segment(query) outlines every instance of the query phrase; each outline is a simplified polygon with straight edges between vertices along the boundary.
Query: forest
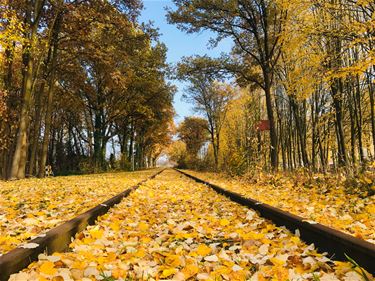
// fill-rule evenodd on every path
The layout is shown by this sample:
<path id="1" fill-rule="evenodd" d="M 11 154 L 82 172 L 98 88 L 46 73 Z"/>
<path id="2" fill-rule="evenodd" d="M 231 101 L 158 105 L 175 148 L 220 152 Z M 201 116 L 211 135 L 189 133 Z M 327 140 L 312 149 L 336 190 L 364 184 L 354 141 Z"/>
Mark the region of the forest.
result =
<path id="1" fill-rule="evenodd" d="M 2 1 L 1 18 L 0 147 L 0 170 L 3 178 L 23 178 L 27 176 L 43 176 L 46 164 L 52 166 L 56 174 L 97 172 L 112 169 L 128 170 L 154 166 L 158 157 L 166 154 L 181 167 L 203 168 L 242 175 L 255 167 L 268 170 L 293 170 L 302 168 L 317 172 L 344 170 L 354 172 L 370 168 L 375 156 L 374 63 L 374 3 L 370 1 L 257 1 L 248 3 L 240 1 L 174 1 L 177 9 L 168 11 L 168 21 L 186 33 L 198 33 L 209 29 L 216 36 L 209 40 L 212 47 L 228 37 L 233 41 L 232 51 L 219 57 L 199 56 L 184 57 L 177 65 L 169 65 L 166 61 L 167 48 L 159 39 L 158 30 L 151 25 L 139 22 L 138 18 L 142 4 L 136 1 Z M 181 124 L 173 125 L 173 96 L 176 90 L 172 79 L 187 82 L 183 98 L 194 106 L 196 116 L 187 117 Z"/>
<path id="2" fill-rule="evenodd" d="M 196 111 L 201 113 L 202 119 L 186 119 L 179 127 L 180 142 L 172 148 L 174 159 L 182 166 L 197 165 L 203 161 L 202 166 L 210 166 L 212 170 L 225 170 L 235 174 L 242 174 L 252 168 L 294 170 L 301 168 L 316 172 L 336 171 L 341 168 L 347 171 L 357 171 L 370 166 L 374 159 L 375 135 L 374 110 L 374 3 L 369 1 L 251 1 L 174 1 L 179 9 L 169 12 L 169 21 L 188 33 L 210 30 L 218 36 L 210 40 L 213 45 L 226 38 L 231 38 L 235 44 L 231 52 L 215 59 L 205 56 L 186 57 L 178 64 L 176 76 L 190 84 L 184 96 L 194 104 Z M 208 139 L 210 143 L 209 153 L 198 154 L 200 148 Z M 235 82 L 227 84 L 231 76 Z"/>
<path id="3" fill-rule="evenodd" d="M 1 25 L 0 42 L 1 46 L 0 119 L 0 170 L 3 178 L 23 178 L 27 176 L 45 176 L 45 165 L 51 165 L 55 174 L 78 173 L 89 173 L 108 170 L 116 164 L 121 169 L 128 170 L 154 166 L 163 146 L 169 142 L 169 127 L 174 113 L 172 105 L 174 86 L 165 80 L 169 69 L 165 61 L 166 46 L 158 40 L 158 32 L 152 26 L 136 21 L 142 4 L 137 1 L 1 1 Z M 111 151 L 115 140 L 120 149 Z"/>
<path id="4" fill-rule="evenodd" d="M 0 0 L 0 281 L 128 281 L 132 280 L 283 281 L 373 281 L 375 274 L 375 2 L 371 0 L 173 0 L 160 1 L 122 0 Z M 203 37 L 206 45 L 200 46 Z"/>

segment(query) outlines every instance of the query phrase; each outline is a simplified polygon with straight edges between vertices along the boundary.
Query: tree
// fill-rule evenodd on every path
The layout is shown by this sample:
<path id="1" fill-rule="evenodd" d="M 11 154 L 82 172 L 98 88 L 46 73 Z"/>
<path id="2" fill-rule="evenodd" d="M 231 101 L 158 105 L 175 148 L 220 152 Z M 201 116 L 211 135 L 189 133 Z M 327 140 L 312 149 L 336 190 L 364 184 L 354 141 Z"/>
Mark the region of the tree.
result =
<path id="1" fill-rule="evenodd" d="M 186 90 L 183 97 L 194 104 L 196 111 L 204 114 L 208 122 L 208 128 L 214 153 L 215 166 L 215 170 L 218 170 L 219 166 L 220 138 L 221 130 L 225 120 L 228 108 L 227 106 L 230 101 L 234 97 L 235 93 L 234 89 L 229 85 L 215 80 L 215 78 L 219 78 L 223 79 L 223 74 L 217 73 L 216 69 L 209 68 L 206 59 L 197 57 L 199 58 L 187 58 L 178 65 L 178 75 L 179 79 L 188 81 L 190 84 Z"/>
<path id="2" fill-rule="evenodd" d="M 270 154 L 272 166 L 276 170 L 278 166 L 278 144 L 276 128 L 273 109 L 273 101 L 271 89 L 274 77 L 275 68 L 281 53 L 279 35 L 283 27 L 283 23 L 286 12 L 272 0 L 254 0 L 250 1 L 238 0 L 223 0 L 219 1 L 211 0 L 173 0 L 177 7 L 177 11 L 170 11 L 168 16 L 169 22 L 174 23 L 181 29 L 191 33 L 203 30 L 210 30 L 216 32 L 217 36 L 215 43 L 226 37 L 232 38 L 235 43 L 234 53 L 237 55 L 240 64 L 236 72 L 246 74 L 242 76 L 247 79 L 249 83 L 255 83 L 264 90 L 266 98 L 267 113 L 270 124 Z M 253 73 L 255 68 L 259 68 L 255 72 L 260 72 L 262 75 L 248 75 L 248 73 Z"/>
<path id="3" fill-rule="evenodd" d="M 12 165 L 10 175 L 11 178 L 25 178 L 25 172 L 28 135 L 27 134 L 27 129 L 29 122 L 29 112 L 32 102 L 32 86 L 33 84 L 35 44 L 38 30 L 44 8 L 45 2 L 44 0 L 38 0 L 33 2 L 31 1 L 24 6 L 23 15 L 23 20 L 25 23 L 25 28 L 22 54 L 23 60 L 23 68 L 22 72 L 23 78 L 23 83 L 21 92 L 22 94 L 22 104 L 19 118 L 18 131 L 15 150 L 12 161 Z"/>
<path id="4" fill-rule="evenodd" d="M 208 139 L 208 124 L 206 120 L 199 117 L 195 117 L 185 117 L 184 121 L 179 125 L 178 130 L 178 135 L 181 140 L 186 144 L 186 148 L 188 153 L 191 157 L 195 159 L 198 153 L 202 146 Z"/>
<path id="5" fill-rule="evenodd" d="M 49 75 L 48 78 L 48 85 L 47 100 L 45 116 L 45 123 L 43 140 L 41 150 L 40 162 L 38 176 L 43 178 L 45 174 L 45 169 L 47 158 L 47 152 L 49 141 L 52 119 L 52 113 L 53 101 L 56 79 L 56 71 L 58 55 L 58 49 L 59 39 L 62 23 L 63 25 L 63 17 L 66 12 L 63 1 L 61 0 L 55 3 L 54 12 L 54 19 L 53 24 L 51 28 L 51 41 L 49 44 L 50 48 L 49 50 L 50 64 L 48 70 Z M 30 169 L 32 173 L 33 171 L 32 166 Z"/>
<path id="6" fill-rule="evenodd" d="M 186 148 L 186 144 L 182 141 L 173 141 L 167 149 L 167 153 L 169 157 L 169 160 L 174 162 L 176 163 L 178 168 L 187 168 L 186 161 L 187 153 Z"/>
<path id="7" fill-rule="evenodd" d="M 136 168 L 154 165 L 161 151 L 171 141 L 169 128 L 174 112 L 172 106 L 174 87 L 167 82 L 168 68 L 166 61 L 166 47 L 160 43 L 155 29 L 150 25 L 138 23 L 138 17 L 142 4 L 137 0 L 115 1 L 71 1 L 57 0 L 35 1 L 0 1 L 2 21 L 0 21 L 0 103 L 1 107 L 0 130 L 2 134 L 0 142 L 0 169 L 3 177 L 23 178 L 27 173 L 44 177 L 44 168 L 46 164 L 52 165 L 55 174 L 104 170 L 107 168 L 107 144 L 112 140 L 113 154 L 117 153 L 117 146 L 126 147 L 132 157 L 136 153 Z"/>

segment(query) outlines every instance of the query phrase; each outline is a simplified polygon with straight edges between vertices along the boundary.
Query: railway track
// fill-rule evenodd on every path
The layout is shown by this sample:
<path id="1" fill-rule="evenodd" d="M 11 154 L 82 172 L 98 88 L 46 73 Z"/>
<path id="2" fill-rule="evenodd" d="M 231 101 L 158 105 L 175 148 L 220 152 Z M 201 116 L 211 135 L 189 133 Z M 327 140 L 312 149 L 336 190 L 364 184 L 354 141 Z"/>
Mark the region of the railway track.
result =
<path id="1" fill-rule="evenodd" d="M 271 220 L 274 224 L 286 226 L 291 231 L 299 230 L 301 239 L 308 243 L 314 243 L 320 252 L 328 252 L 336 260 L 347 260 L 345 253 L 359 263 L 359 265 L 374 275 L 375 253 L 374 245 L 365 241 L 356 238 L 319 224 L 312 224 L 306 221 L 302 218 L 288 213 L 258 201 L 242 197 L 238 194 L 231 192 L 193 176 L 183 171 L 177 170 L 180 173 L 197 182 L 205 185 L 211 188 L 218 193 L 223 195 L 235 202 L 259 212 L 262 217 Z M 94 224 L 98 216 L 102 215 L 108 212 L 111 207 L 121 202 L 121 200 L 147 181 L 154 178 L 164 170 L 161 170 L 133 187 L 108 200 L 73 219 L 47 232 L 45 237 L 40 237 L 28 242 L 38 244 L 38 247 L 30 249 L 17 248 L 0 257 L 0 280 L 8 280 L 9 276 L 25 268 L 33 261 L 38 260 L 38 254 L 43 253 L 51 254 L 54 252 L 62 252 L 67 250 L 72 238 L 75 234 L 84 230 L 89 225 Z M 149 202 L 153 202 L 155 198 L 151 198 Z M 147 200 L 141 204 L 149 204 Z"/>
<path id="2" fill-rule="evenodd" d="M 356 261 L 360 266 L 364 268 L 373 275 L 375 275 L 375 245 L 364 240 L 359 239 L 339 231 L 315 222 L 312 223 L 305 219 L 296 215 L 292 214 L 250 198 L 246 198 L 237 193 L 229 191 L 216 185 L 203 180 L 178 169 L 174 169 L 199 183 L 204 184 L 233 201 L 250 208 L 259 212 L 261 216 L 270 220 L 279 226 L 286 226 L 290 231 L 294 232 L 298 230 L 303 241 L 314 244 L 321 252 L 327 252 L 337 260 L 347 261 L 349 257 Z"/>
<path id="3" fill-rule="evenodd" d="M 107 213 L 109 209 L 120 202 L 121 200 L 147 181 L 154 178 L 164 170 L 161 170 L 115 196 L 81 214 L 74 218 L 50 230 L 40 237 L 28 241 L 28 244 L 34 244 L 35 248 L 24 248 L 18 247 L 1 256 L 0 257 L 0 281 L 8 280 L 9 276 L 27 267 L 29 264 L 38 259 L 38 255 L 42 253 L 52 254 L 54 252 L 58 252 L 65 251 L 71 242 L 71 239 L 74 238 L 75 234 L 85 229 L 89 225 L 93 225 L 98 217 Z"/>

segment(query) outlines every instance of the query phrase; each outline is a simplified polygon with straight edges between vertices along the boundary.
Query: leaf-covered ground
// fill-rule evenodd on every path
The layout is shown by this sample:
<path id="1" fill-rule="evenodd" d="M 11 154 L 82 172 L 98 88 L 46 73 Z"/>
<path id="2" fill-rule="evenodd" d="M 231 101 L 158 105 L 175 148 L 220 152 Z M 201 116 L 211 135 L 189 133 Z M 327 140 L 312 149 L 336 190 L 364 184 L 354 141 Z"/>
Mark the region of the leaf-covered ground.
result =
<path id="1" fill-rule="evenodd" d="M 331 176 L 318 175 L 311 179 L 308 178 L 302 174 L 292 177 L 288 177 L 282 174 L 266 174 L 259 172 L 255 177 L 251 178 L 251 182 L 244 178 L 230 178 L 222 174 L 203 172 L 198 172 L 189 170 L 188 173 L 212 183 L 216 184 L 228 190 L 236 192 L 245 196 L 268 204 L 305 218 L 311 221 L 315 221 L 355 236 L 375 244 L 375 195 L 370 196 L 366 193 L 363 197 L 360 192 L 351 193 L 349 188 L 344 186 L 344 180 Z M 368 181 L 368 189 L 375 188 L 367 178 L 358 180 Z"/>
<path id="2" fill-rule="evenodd" d="M 156 172 L 158 170 L 153 169 L 135 172 L 113 173 L 79 176 L 73 176 L 38 179 L 28 179 L 8 182 L 0 181 L 0 255 L 24 243 L 29 239 L 38 235 L 43 235 L 43 232 L 55 226 L 80 214 L 132 186 Z"/>
<path id="3" fill-rule="evenodd" d="M 98 220 L 97 224 L 78 234 L 70 246 L 71 252 L 54 254 L 50 256 L 41 254 L 38 261 L 31 264 L 27 270 L 11 276 L 10 281 L 21 280 L 62 280 L 66 281 L 77 280 L 87 281 L 94 280 L 241 280 L 266 280 L 281 281 L 314 280 L 329 281 L 340 280 L 351 281 L 362 280 L 360 275 L 347 263 L 332 262 L 329 258 L 316 252 L 313 245 L 305 245 L 298 237 L 281 227 L 277 227 L 254 212 L 227 199 L 203 185 L 199 184 L 172 170 L 167 170 L 132 193 Z"/>

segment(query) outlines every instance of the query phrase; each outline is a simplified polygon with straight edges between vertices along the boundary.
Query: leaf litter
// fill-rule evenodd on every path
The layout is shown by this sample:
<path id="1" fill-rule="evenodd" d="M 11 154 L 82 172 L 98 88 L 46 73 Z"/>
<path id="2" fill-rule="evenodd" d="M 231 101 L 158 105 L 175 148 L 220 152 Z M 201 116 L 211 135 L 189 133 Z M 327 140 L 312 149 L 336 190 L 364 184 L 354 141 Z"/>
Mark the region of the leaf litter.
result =
<path id="1" fill-rule="evenodd" d="M 97 224 L 76 235 L 70 246 L 70 253 L 55 253 L 51 256 L 40 255 L 38 261 L 31 264 L 28 268 L 17 274 L 11 276 L 10 281 L 25 280 L 80 280 L 84 281 L 95 280 L 241 280 L 262 281 L 267 280 L 278 281 L 319 280 L 323 281 L 334 280 L 352 281 L 361 280 L 361 272 L 358 268 L 354 269 L 350 263 L 333 261 L 324 254 L 317 253 L 313 244 L 307 245 L 285 228 L 276 226 L 269 221 L 262 218 L 254 211 L 239 205 L 216 193 L 210 189 L 187 178 L 172 170 L 167 170 L 156 178 L 147 182 L 98 219 Z"/>
<path id="2" fill-rule="evenodd" d="M 44 232 L 82 213 L 143 180 L 157 171 L 153 169 L 143 171 L 99 174 L 93 175 L 59 177 L 40 179 L 28 179 L 8 182 L 0 181 L 0 254 L 4 254 L 18 246 L 25 248 L 36 247 L 27 243 L 28 240 L 45 235 Z"/>
<path id="3" fill-rule="evenodd" d="M 316 175 L 314 180 L 308 179 L 306 175 L 301 174 L 293 177 L 289 177 L 281 174 L 266 174 L 259 172 L 256 177 L 251 179 L 251 182 L 244 178 L 238 177 L 227 177 L 221 174 L 206 172 L 198 172 L 190 170 L 187 173 L 219 186 L 230 191 L 238 193 L 245 197 L 251 198 L 281 209 L 304 218 L 306 222 L 313 224 L 319 223 L 344 232 L 358 238 L 366 240 L 371 243 L 375 243 L 375 195 L 359 196 L 359 194 L 349 194 L 343 185 L 343 181 L 332 175 Z"/>

